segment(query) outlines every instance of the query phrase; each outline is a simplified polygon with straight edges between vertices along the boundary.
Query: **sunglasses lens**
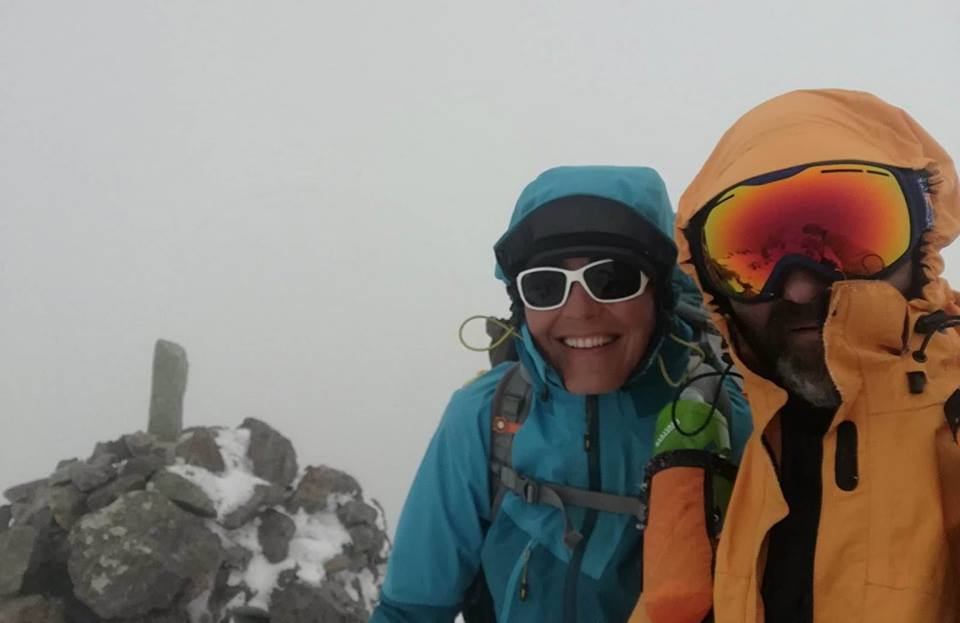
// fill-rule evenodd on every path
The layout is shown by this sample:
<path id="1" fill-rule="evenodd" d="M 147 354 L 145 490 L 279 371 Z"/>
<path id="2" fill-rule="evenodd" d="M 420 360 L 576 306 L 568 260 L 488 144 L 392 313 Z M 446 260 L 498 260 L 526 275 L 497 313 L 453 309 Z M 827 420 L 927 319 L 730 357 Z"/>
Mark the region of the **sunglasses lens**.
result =
<path id="1" fill-rule="evenodd" d="M 884 168 L 861 164 L 812 165 L 782 179 L 756 184 L 745 183 L 727 192 L 719 199 L 706 218 L 702 232 L 702 247 L 708 275 L 714 286 L 723 292 L 745 299 L 759 296 L 778 263 L 786 257 L 803 257 L 847 277 L 867 277 L 875 275 L 902 257 L 910 246 L 910 217 L 906 197 L 896 177 Z"/>
<path id="2" fill-rule="evenodd" d="M 519 280 L 519 286 L 526 305 L 533 308 L 547 308 L 559 305 L 562 301 L 565 294 L 567 279 L 564 273 L 554 270 L 545 269 L 531 271 L 522 275 Z"/>
<path id="3" fill-rule="evenodd" d="M 614 300 L 626 298 L 637 293 L 641 287 L 643 279 L 641 271 L 627 263 L 616 261 L 609 261 L 592 266 L 584 273 L 584 278 L 592 294 L 599 300 Z"/>

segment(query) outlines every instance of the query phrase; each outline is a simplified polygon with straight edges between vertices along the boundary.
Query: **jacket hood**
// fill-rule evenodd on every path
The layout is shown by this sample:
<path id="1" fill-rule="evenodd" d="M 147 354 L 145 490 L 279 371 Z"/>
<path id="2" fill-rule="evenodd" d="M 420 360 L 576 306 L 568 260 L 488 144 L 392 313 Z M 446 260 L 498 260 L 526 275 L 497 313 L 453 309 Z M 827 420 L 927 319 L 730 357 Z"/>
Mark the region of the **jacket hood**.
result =
<path id="1" fill-rule="evenodd" d="M 631 381 L 648 368 L 652 358 L 656 356 L 667 330 L 671 330 L 677 335 L 688 335 L 689 328 L 674 326 L 672 314 L 677 298 L 694 299 L 692 283 L 675 265 L 673 258 L 676 251 L 673 235 L 674 216 L 663 180 L 655 170 L 646 167 L 586 166 L 566 166 L 548 169 L 525 187 L 517 201 L 507 229 L 495 246 L 499 246 L 529 217 L 543 207 L 569 197 L 592 197 L 613 202 L 639 216 L 649 225 L 657 238 L 669 251 L 669 280 L 665 281 L 668 291 L 661 294 L 668 303 L 662 308 L 658 325 L 670 323 L 670 327 L 658 327 L 658 338 L 651 342 L 650 351 Z M 522 346 L 521 359 L 542 381 L 551 380 L 560 385 L 558 375 L 550 369 L 537 350 L 524 324 L 521 328 Z M 667 358 L 666 365 L 672 374 L 682 373 L 686 359 L 686 352 Z M 509 285 L 510 281 L 499 261 L 496 267 L 496 277 Z"/>
<path id="2" fill-rule="evenodd" d="M 960 234 L 960 197 L 954 163 L 940 145 L 907 113 L 868 93 L 842 90 L 802 90 L 788 93 L 767 101 L 742 116 L 724 135 L 680 200 L 675 233 L 679 251 L 678 261 L 685 272 L 695 279 L 703 291 L 684 231 L 694 216 L 716 195 L 745 180 L 772 171 L 810 163 L 845 159 L 871 162 L 928 172 L 935 224 L 923 235 L 920 261 L 926 281 L 921 298 L 910 301 L 910 307 L 917 313 L 928 313 L 942 309 L 954 314 L 959 311 L 957 295 L 943 278 L 944 262 L 940 252 Z M 729 341 L 731 328 L 712 295 L 704 294 L 715 323 Z M 851 290 L 846 285 L 834 288 L 834 299 L 838 290 Z M 857 333 L 850 327 L 845 327 L 849 335 Z M 738 357 L 741 370 L 746 367 Z"/>
<path id="3" fill-rule="evenodd" d="M 640 216 L 663 238 L 662 243 L 675 252 L 675 245 L 673 241 L 673 224 L 674 216 L 663 180 L 655 170 L 645 167 L 579 166 L 568 166 L 548 169 L 525 187 L 517 201 L 507 229 L 494 247 L 499 247 L 509 236 L 517 230 L 522 221 L 544 206 L 568 197 L 593 197 L 613 202 Z M 497 279 L 509 281 L 499 261 L 496 270 Z"/>

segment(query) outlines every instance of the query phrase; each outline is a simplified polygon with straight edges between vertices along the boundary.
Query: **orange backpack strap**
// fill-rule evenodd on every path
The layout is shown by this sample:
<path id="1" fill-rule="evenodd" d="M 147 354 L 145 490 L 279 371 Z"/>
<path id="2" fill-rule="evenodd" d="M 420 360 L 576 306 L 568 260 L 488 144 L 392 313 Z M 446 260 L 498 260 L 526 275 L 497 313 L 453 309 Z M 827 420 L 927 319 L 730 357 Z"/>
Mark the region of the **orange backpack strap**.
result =
<path id="1" fill-rule="evenodd" d="M 519 430 L 529 414 L 531 398 L 531 383 L 525 378 L 522 364 L 516 363 L 504 374 L 495 391 L 491 411 L 490 479 L 489 486 L 491 505 L 490 520 L 491 524 L 498 513 L 504 495 L 508 489 L 501 476 L 501 472 L 508 470 L 512 473 L 512 448 L 514 436 Z"/>

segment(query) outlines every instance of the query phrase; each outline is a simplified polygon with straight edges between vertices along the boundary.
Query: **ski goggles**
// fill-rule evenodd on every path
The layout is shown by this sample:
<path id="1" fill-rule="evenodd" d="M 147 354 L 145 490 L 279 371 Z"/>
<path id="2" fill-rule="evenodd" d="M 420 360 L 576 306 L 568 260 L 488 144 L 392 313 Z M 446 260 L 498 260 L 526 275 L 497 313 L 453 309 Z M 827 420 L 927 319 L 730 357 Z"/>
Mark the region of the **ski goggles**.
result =
<path id="1" fill-rule="evenodd" d="M 517 277 L 517 288 L 521 299 L 525 306 L 531 310 L 546 311 L 561 308 L 567 301 L 573 284 L 579 283 L 593 300 L 602 303 L 614 303 L 628 300 L 641 296 L 646 289 L 649 279 L 647 275 L 637 267 L 626 262 L 612 259 L 601 259 L 574 270 L 550 266 L 535 267 L 520 272 Z"/>
<path id="2" fill-rule="evenodd" d="M 932 224 L 932 213 L 927 197 L 926 179 L 920 172 L 861 162 L 840 162 L 803 165 L 752 178 L 716 196 L 693 220 L 688 234 L 701 277 L 712 292 L 745 303 L 776 298 L 789 271 L 802 266 L 829 281 L 850 278 L 879 278 L 896 269 L 908 255 L 923 231 Z M 911 206 L 927 206 L 925 213 Z"/>

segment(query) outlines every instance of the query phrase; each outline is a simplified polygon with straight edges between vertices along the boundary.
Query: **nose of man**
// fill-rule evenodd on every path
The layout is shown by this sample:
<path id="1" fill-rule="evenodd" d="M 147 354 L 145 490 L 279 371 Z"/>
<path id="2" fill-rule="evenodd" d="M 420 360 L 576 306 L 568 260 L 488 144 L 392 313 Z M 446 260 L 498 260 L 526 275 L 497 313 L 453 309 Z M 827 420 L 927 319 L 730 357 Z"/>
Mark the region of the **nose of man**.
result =
<path id="1" fill-rule="evenodd" d="M 787 276 L 783 288 L 782 299 L 798 304 L 806 304 L 815 300 L 828 289 L 829 283 L 808 270 L 800 268 L 792 270 Z"/>

